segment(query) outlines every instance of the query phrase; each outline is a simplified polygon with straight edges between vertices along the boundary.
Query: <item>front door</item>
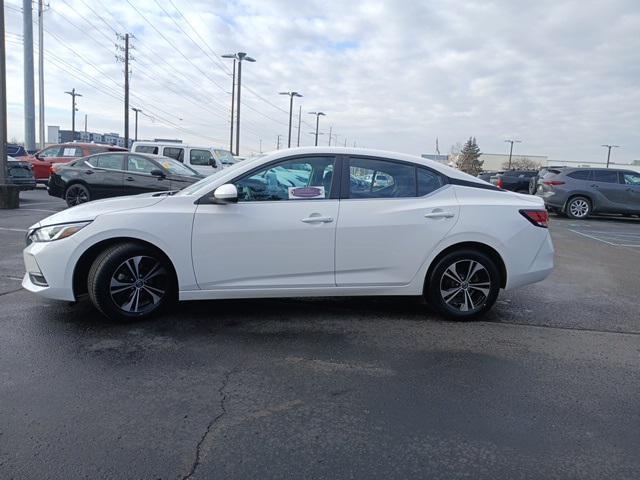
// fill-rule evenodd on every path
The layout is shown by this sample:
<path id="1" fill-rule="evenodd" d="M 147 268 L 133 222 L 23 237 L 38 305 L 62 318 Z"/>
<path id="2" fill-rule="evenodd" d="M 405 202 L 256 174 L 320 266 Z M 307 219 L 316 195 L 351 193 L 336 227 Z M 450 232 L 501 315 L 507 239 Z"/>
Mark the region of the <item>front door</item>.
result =
<path id="1" fill-rule="evenodd" d="M 238 203 L 223 205 L 198 205 L 194 219 L 192 241 L 193 263 L 199 287 L 206 290 L 222 289 L 281 288 L 335 286 L 334 274 L 335 233 L 338 214 L 337 181 L 333 183 L 333 173 L 337 160 L 332 156 L 301 156 L 278 161 L 244 174 L 233 181 L 239 192 Z"/>
<path id="2" fill-rule="evenodd" d="M 593 170 L 593 182 L 591 185 L 594 189 L 596 193 L 596 211 L 609 212 L 618 212 L 623 213 L 627 211 L 626 198 L 626 186 L 620 183 L 619 178 L 618 170 L 603 170 Z"/>
<path id="3" fill-rule="evenodd" d="M 621 173 L 626 193 L 626 202 L 628 213 L 636 214 L 640 214 L 640 173 L 636 172 L 630 172 L 626 171 Z"/>
<path id="4" fill-rule="evenodd" d="M 123 189 L 125 195 L 129 195 L 152 192 L 165 191 L 170 189 L 171 183 L 169 179 L 151 175 L 151 171 L 156 170 L 162 170 L 162 168 L 151 160 L 140 155 L 130 154 L 127 157 L 127 170 L 124 175 Z"/>
<path id="5" fill-rule="evenodd" d="M 459 209 L 453 189 L 446 186 L 443 177 L 434 171 L 411 164 L 379 158 L 353 157 L 349 160 L 349 187 L 343 186 L 344 192 L 342 196 L 336 238 L 336 282 L 338 286 L 406 285 L 410 283 L 435 246 L 440 242 L 456 223 Z"/>

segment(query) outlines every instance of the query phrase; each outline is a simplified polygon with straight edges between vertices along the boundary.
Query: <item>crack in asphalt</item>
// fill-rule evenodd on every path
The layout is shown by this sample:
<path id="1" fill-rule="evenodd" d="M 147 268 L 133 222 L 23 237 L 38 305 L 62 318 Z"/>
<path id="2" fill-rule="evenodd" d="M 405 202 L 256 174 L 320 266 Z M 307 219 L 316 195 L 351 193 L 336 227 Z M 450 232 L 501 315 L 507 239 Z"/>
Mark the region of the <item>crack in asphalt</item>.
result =
<path id="1" fill-rule="evenodd" d="M 16 293 L 23 290 L 22 288 L 17 288 L 19 289 L 16 289 L 4 292 L 0 292 L 0 296 L 8 295 L 9 294 Z"/>
<path id="2" fill-rule="evenodd" d="M 220 400 L 219 404 L 222 411 L 209 422 L 205 431 L 196 445 L 196 451 L 194 461 L 192 464 L 188 473 L 182 477 L 182 480 L 190 479 L 195 473 L 200 464 L 202 447 L 215 424 L 227 413 L 225 404 L 227 396 L 225 390 L 229 382 L 231 375 L 237 371 L 238 367 L 237 365 L 226 373 L 221 386 L 218 390 Z"/>
<path id="3" fill-rule="evenodd" d="M 520 326 L 538 328 L 544 328 L 570 331 L 574 331 L 594 333 L 616 334 L 627 335 L 640 335 L 640 332 L 636 331 L 614 330 L 592 328 L 572 327 L 568 327 L 540 324 L 540 325 L 518 322 L 495 320 L 484 320 L 480 322 L 495 324 L 506 325 Z"/>

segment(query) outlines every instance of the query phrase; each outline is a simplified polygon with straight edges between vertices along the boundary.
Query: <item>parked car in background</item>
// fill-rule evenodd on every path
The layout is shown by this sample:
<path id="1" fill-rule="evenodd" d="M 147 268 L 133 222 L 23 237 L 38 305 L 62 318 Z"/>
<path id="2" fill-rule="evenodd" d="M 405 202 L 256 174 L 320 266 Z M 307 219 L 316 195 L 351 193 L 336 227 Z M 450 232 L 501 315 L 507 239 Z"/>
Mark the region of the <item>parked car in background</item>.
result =
<path id="1" fill-rule="evenodd" d="M 496 176 L 503 173 L 503 171 L 484 171 L 476 176 L 478 178 L 485 181 L 490 182 L 491 177 Z"/>
<path id="2" fill-rule="evenodd" d="M 21 159 L 17 159 L 10 156 L 7 157 L 8 181 L 11 184 L 18 185 L 20 190 L 31 190 L 36 188 L 36 183 L 32 168 L 30 163 Z"/>
<path id="3" fill-rule="evenodd" d="M 541 179 L 549 172 L 555 173 L 559 173 L 565 167 L 561 166 L 547 166 L 539 169 L 536 175 L 532 177 L 529 182 L 529 194 L 535 195 L 541 183 Z"/>
<path id="4" fill-rule="evenodd" d="M 24 146 L 16 144 L 12 144 L 11 143 L 7 144 L 7 155 L 14 158 L 18 158 L 28 156 L 30 155 L 30 152 L 24 148 Z"/>
<path id="5" fill-rule="evenodd" d="M 490 182 L 500 188 L 520 193 L 529 193 L 529 183 L 531 178 L 536 175 L 537 171 L 517 170 L 509 170 L 491 177 Z"/>
<path id="6" fill-rule="evenodd" d="M 67 163 L 77 158 L 103 152 L 117 152 L 128 151 L 124 148 L 103 144 L 71 142 L 49 146 L 37 152 L 32 156 L 24 157 L 32 166 L 37 183 L 47 184 L 53 164 Z"/>
<path id="7" fill-rule="evenodd" d="M 565 168 L 561 170 L 550 171 L 541 179 L 541 186 L 537 191 L 537 195 L 543 199 L 547 208 L 552 211 L 566 215 L 574 219 L 583 219 L 592 214 L 604 213 L 630 215 L 640 215 L 640 173 L 628 170 L 599 168 Z"/>
<path id="8" fill-rule="evenodd" d="M 233 162 L 233 156 L 226 150 L 208 147 L 190 145 L 174 142 L 149 142 L 139 141 L 132 144 L 131 152 L 159 155 L 172 158 L 184 164 L 206 176 L 214 173 L 224 168 L 224 162 Z"/>
<path id="9" fill-rule="evenodd" d="M 112 320 L 130 320 L 150 316 L 175 300 L 269 297 L 400 295 L 424 296 L 437 311 L 460 321 L 483 315 L 493 306 L 501 288 L 510 289 L 543 280 L 553 269 L 554 250 L 547 226 L 548 214 L 540 198 L 506 192 L 457 170 L 420 157 L 354 148 L 314 147 L 282 150 L 244 162 L 206 178 L 173 195 L 140 195 L 77 206 L 47 218 L 29 228 L 24 256 L 26 271 L 22 286 L 47 298 L 72 301 L 87 292 L 95 307 Z M 380 174 L 389 179 L 383 184 L 375 181 Z M 357 171 L 358 182 L 350 181 Z"/>
<path id="10" fill-rule="evenodd" d="M 48 188 L 49 195 L 65 199 L 69 207 L 96 199 L 152 192 L 179 190 L 203 178 L 198 172 L 173 159 L 159 156 L 118 152 L 107 152 L 86 157 L 61 166 L 56 166 L 50 177 Z"/>

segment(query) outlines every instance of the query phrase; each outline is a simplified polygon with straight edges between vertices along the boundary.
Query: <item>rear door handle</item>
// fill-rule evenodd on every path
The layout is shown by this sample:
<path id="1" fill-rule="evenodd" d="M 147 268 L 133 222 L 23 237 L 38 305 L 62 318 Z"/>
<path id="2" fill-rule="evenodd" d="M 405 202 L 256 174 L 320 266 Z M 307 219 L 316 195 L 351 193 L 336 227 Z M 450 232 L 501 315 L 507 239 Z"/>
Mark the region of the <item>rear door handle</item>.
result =
<path id="1" fill-rule="evenodd" d="M 333 218 L 331 217 L 315 216 L 311 216 L 300 220 L 304 223 L 312 224 L 315 223 L 329 223 L 333 222 Z"/>
<path id="2" fill-rule="evenodd" d="M 135 181 L 135 179 L 133 177 L 129 176 L 130 177 L 126 177 L 125 180 L 131 182 L 131 181 Z"/>
<path id="3" fill-rule="evenodd" d="M 425 218 L 429 219 L 450 218 L 454 217 L 454 214 L 449 212 L 439 211 L 433 211 L 435 212 L 431 212 L 424 215 Z"/>

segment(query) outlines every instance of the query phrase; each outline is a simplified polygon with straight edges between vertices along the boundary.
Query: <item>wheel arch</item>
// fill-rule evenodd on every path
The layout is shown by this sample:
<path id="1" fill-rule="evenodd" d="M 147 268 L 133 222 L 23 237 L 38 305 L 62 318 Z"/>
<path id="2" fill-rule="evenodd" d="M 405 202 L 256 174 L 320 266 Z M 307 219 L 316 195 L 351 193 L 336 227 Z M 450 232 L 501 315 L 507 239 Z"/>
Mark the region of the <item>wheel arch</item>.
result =
<path id="1" fill-rule="evenodd" d="M 589 201 L 591 208 L 592 211 L 595 210 L 595 203 L 594 198 L 591 194 L 582 192 L 583 191 L 580 191 L 576 192 L 572 192 L 567 198 L 562 209 L 562 212 L 566 212 L 569 204 L 571 200 L 577 197 L 583 197 L 587 199 Z"/>
<path id="2" fill-rule="evenodd" d="M 116 237 L 103 240 L 96 243 L 87 248 L 80 256 L 74 267 L 72 281 L 74 297 L 77 299 L 79 295 L 87 293 L 87 284 L 88 274 L 92 264 L 101 252 L 114 245 L 125 243 L 133 243 L 141 245 L 150 249 L 162 256 L 170 268 L 173 278 L 177 286 L 177 273 L 174 265 L 171 259 L 162 249 L 150 242 L 138 238 L 122 236 L 123 237 Z"/>
<path id="3" fill-rule="evenodd" d="M 475 241 L 467 241 L 456 243 L 445 248 L 434 257 L 429 266 L 424 281 L 423 291 L 426 291 L 427 285 L 433 271 L 438 262 L 445 256 L 455 251 L 468 249 L 478 251 L 486 255 L 495 262 L 500 274 L 500 284 L 501 288 L 505 288 L 507 281 L 507 272 L 505 263 L 501 255 L 492 247 L 484 243 Z"/>

